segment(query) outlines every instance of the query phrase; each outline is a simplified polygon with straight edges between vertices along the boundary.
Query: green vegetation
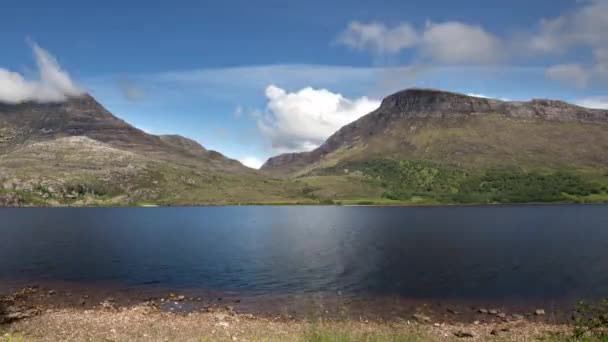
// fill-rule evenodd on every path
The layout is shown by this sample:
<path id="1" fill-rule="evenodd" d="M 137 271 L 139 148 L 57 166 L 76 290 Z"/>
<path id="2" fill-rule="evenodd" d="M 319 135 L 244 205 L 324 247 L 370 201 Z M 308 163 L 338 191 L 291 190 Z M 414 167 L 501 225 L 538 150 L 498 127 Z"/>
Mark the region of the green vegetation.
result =
<path id="1" fill-rule="evenodd" d="M 0 336 L 0 342 L 25 342 L 28 340 L 26 340 L 22 337 L 18 336 L 18 337 L 13 336 L 9 334 L 10 335 L 4 336 Z"/>
<path id="2" fill-rule="evenodd" d="M 320 170 L 319 174 L 327 176 L 338 173 L 345 169 L 351 172 L 360 172 L 385 190 L 382 197 L 390 201 L 425 204 L 447 204 L 512 203 L 563 203 L 582 202 L 597 203 L 608 202 L 607 187 L 595 178 L 578 172 L 558 171 L 541 173 L 537 171 L 527 172 L 517 169 L 464 170 L 459 168 L 442 166 L 428 161 L 395 160 L 390 159 L 376 159 L 367 161 L 342 163 L 333 167 Z M 373 200 L 366 204 L 377 204 Z M 345 200 L 343 204 L 354 204 Z"/>
<path id="3" fill-rule="evenodd" d="M 600 341 L 608 341 L 608 299 L 604 299 L 598 303 L 592 304 L 581 302 L 574 311 L 573 320 L 574 318 L 574 324 L 573 339 L 582 340 L 594 338 Z"/>
<path id="4" fill-rule="evenodd" d="M 427 162 L 419 162 L 403 160 L 378 159 L 349 164 L 348 167 L 354 169 L 362 171 L 367 176 L 380 181 L 381 186 L 387 190 L 383 195 L 383 197 L 394 200 L 407 200 L 416 195 L 423 195 L 425 196 L 434 194 L 443 196 L 458 193 L 459 183 L 467 176 L 464 172 L 454 169 L 442 168 L 435 166 L 431 163 Z"/>
<path id="5" fill-rule="evenodd" d="M 460 202 L 466 203 L 479 201 L 480 198 L 486 202 L 507 203 L 522 203 L 573 202 L 577 199 L 600 193 L 600 187 L 588 181 L 577 175 L 563 172 L 557 172 L 549 174 L 529 173 L 514 171 L 489 171 L 479 177 L 473 177 L 463 182 L 455 199 Z"/>
<path id="6" fill-rule="evenodd" d="M 57 206 L 154 206 L 199 205 L 435 205 L 462 204 L 527 203 L 608 203 L 608 176 L 592 172 L 576 170 L 544 171 L 526 171 L 518 169 L 503 169 L 471 170 L 441 165 L 427 161 L 384 159 L 375 159 L 358 162 L 345 162 L 329 168 L 317 170 L 313 174 L 293 179 L 268 178 L 252 175 L 209 174 L 202 176 L 187 168 L 159 169 L 163 175 L 142 174 L 141 178 L 134 178 L 132 182 L 119 184 L 111 181 L 105 181 L 87 175 L 76 177 L 62 184 L 51 180 L 32 184 L 30 188 L 11 191 L 0 189 L 0 205 Z"/>
<path id="7" fill-rule="evenodd" d="M 582 302 L 575 308 L 573 314 L 572 331 L 568 333 L 555 334 L 543 340 L 553 342 L 608 342 L 608 299 L 605 299 L 593 304 Z"/>

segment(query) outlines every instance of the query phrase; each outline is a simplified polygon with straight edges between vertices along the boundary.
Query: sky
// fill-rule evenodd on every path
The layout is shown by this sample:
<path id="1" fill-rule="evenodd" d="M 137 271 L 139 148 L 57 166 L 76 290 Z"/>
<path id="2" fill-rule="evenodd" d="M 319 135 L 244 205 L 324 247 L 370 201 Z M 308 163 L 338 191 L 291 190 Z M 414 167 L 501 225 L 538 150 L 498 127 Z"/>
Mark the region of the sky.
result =
<path id="1" fill-rule="evenodd" d="M 259 167 L 267 158 L 280 153 L 305 151 L 315 148 L 340 127 L 376 109 L 384 96 L 408 87 L 434 88 L 508 100 L 559 99 L 594 108 L 608 108 L 608 0 L 426 0 L 422 1 L 376 0 L 290 1 L 286 0 L 154 1 L 21 0 L 0 2 L 0 102 L 15 103 L 26 101 L 49 102 L 88 92 L 117 116 L 152 134 L 180 134 L 253 167 Z"/>

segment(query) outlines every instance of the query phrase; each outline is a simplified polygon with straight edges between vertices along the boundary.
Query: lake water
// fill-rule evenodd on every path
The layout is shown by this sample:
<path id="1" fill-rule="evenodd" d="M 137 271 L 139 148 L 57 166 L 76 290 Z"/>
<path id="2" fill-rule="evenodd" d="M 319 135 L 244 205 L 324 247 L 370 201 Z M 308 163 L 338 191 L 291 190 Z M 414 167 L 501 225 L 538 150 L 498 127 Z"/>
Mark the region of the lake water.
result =
<path id="1" fill-rule="evenodd" d="M 64 281 L 87 284 L 111 283 L 129 289 L 152 286 L 174 289 L 195 289 L 244 293 L 250 295 L 336 293 L 345 296 L 389 296 L 401 298 L 425 298 L 469 300 L 551 300 L 608 296 L 608 206 L 491 206 L 469 207 L 354 207 L 292 206 L 263 207 L 245 206 L 240 207 L 165 208 L 0 209 L 0 281 L 42 283 L 46 281 Z"/>

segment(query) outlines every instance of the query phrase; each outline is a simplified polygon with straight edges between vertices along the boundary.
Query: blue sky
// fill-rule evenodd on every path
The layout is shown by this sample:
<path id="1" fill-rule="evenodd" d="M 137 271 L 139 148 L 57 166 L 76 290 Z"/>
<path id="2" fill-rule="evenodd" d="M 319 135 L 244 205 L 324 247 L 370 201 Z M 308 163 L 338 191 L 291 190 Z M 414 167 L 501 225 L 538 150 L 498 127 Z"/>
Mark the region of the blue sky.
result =
<path id="1" fill-rule="evenodd" d="M 402 88 L 414 86 L 429 87 L 507 99 L 556 98 L 596 107 L 608 107 L 608 34 L 608 1 L 553 0 L 367 1 L 193 1 L 41 1 L 5 1 L 0 4 L 0 70 L 19 74 L 26 80 L 35 80 L 54 85 L 39 72 L 40 52 L 33 59 L 28 41 L 33 41 L 54 57 L 76 87 L 91 93 L 114 114 L 151 133 L 176 133 L 195 139 L 205 146 L 253 165 L 277 153 L 311 149 L 341 125 L 355 119 L 376 106 L 382 97 Z M 0 77 L 0 100 L 2 89 L 13 89 Z"/>

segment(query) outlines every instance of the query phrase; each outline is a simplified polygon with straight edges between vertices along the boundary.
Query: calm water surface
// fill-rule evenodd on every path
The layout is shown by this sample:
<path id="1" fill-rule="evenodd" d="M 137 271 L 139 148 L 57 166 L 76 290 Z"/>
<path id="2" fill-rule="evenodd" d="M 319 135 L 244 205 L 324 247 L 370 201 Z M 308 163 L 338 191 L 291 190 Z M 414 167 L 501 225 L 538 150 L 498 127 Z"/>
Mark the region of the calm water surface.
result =
<path id="1" fill-rule="evenodd" d="M 240 292 L 255 295 L 281 294 L 334 293 L 361 296 L 397 296 L 407 298 L 510 299 L 532 300 L 607 296 L 608 292 L 608 206 L 533 206 L 404 208 L 400 207 L 280 207 L 133 208 L 57 209 L 0 209 L 0 281 L 64 281 L 88 283 L 115 283 L 128 289 L 152 285 L 166 287 Z"/>

